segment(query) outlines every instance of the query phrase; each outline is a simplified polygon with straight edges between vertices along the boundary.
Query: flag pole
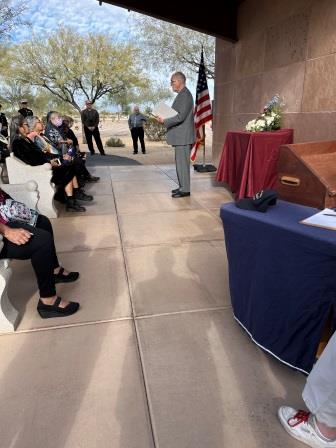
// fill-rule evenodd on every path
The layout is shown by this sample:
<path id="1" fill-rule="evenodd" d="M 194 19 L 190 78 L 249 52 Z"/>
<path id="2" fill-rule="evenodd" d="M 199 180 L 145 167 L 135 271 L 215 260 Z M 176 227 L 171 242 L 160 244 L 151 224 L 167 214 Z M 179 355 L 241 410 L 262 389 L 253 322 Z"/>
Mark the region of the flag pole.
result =
<path id="1" fill-rule="evenodd" d="M 200 172 L 205 172 L 216 171 L 216 167 L 213 165 L 206 165 L 205 150 L 206 152 L 205 143 L 206 136 L 205 133 L 205 122 L 212 120 L 212 110 L 206 76 L 206 69 L 204 63 L 203 46 L 202 44 L 201 58 L 198 75 L 198 79 L 196 93 L 194 116 L 197 138 L 192 149 L 191 160 L 195 162 L 197 150 L 202 144 L 203 148 L 203 163 L 193 165 L 195 171 Z"/>
<path id="2" fill-rule="evenodd" d="M 205 129 L 205 124 L 202 125 L 203 131 L 203 137 L 204 135 L 203 140 L 203 167 L 207 166 L 206 165 L 205 160 L 205 142 L 206 138 Z"/>

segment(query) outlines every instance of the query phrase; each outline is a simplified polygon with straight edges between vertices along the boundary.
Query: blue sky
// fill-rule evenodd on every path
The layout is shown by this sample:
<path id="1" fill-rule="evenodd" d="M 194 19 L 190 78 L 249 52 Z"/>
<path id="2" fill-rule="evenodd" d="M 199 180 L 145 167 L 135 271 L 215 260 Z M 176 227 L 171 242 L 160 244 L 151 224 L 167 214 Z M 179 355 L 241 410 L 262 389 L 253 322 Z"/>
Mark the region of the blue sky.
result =
<path id="1" fill-rule="evenodd" d="M 31 27 L 26 27 L 16 28 L 15 33 L 12 37 L 15 42 L 20 42 L 30 38 L 32 32 L 39 36 L 50 33 L 62 25 L 70 27 L 83 34 L 90 33 L 110 33 L 121 40 L 128 41 L 132 35 L 132 18 L 135 13 L 129 13 L 126 9 L 104 3 L 100 6 L 97 0 L 28 0 L 27 3 L 28 8 L 23 15 L 23 20 L 31 22 Z M 167 87 L 169 88 L 170 73 L 158 73 L 159 80 L 167 79 Z M 189 87 L 194 95 L 196 80 L 189 81 Z M 213 83 L 209 80 L 209 88 L 212 93 L 213 87 Z"/>
<path id="2" fill-rule="evenodd" d="M 122 39 L 128 39 L 132 21 L 131 14 L 125 9 L 103 3 L 100 7 L 97 0 L 31 0 L 26 2 L 28 7 L 22 18 L 29 21 L 33 27 L 29 29 L 25 27 L 16 30 L 13 37 L 14 41 L 18 42 L 28 39 L 32 30 L 39 35 L 53 31 L 61 25 L 68 26 L 83 34 L 90 32 L 95 33 L 111 33 Z"/>

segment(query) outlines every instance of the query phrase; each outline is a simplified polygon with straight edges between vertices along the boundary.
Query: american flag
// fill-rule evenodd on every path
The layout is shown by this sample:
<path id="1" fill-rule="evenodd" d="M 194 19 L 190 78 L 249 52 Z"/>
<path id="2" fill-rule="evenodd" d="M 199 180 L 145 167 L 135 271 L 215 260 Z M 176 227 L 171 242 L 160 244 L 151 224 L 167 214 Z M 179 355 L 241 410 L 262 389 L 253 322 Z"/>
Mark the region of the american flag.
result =
<path id="1" fill-rule="evenodd" d="M 190 158 L 193 163 L 196 159 L 197 150 L 201 147 L 204 148 L 205 142 L 205 135 L 203 125 L 208 121 L 212 120 L 212 113 L 211 104 L 207 82 L 204 62 L 203 51 L 202 49 L 200 65 L 199 66 L 198 79 L 196 93 L 196 97 L 194 114 L 194 118 L 196 130 L 196 141 L 192 149 Z"/>

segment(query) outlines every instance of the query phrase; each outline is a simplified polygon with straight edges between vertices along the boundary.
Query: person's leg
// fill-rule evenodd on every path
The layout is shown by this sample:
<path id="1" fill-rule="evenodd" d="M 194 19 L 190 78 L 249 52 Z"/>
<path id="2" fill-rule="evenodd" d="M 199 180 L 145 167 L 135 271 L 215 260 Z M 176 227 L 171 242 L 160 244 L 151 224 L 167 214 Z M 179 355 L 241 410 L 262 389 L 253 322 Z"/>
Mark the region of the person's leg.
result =
<path id="1" fill-rule="evenodd" d="M 91 154 L 94 154 L 95 151 L 94 150 L 92 138 L 92 132 L 85 126 L 84 125 L 84 130 L 86 139 L 88 146 L 88 148 Z"/>
<path id="2" fill-rule="evenodd" d="M 31 261 L 37 280 L 38 286 L 40 293 L 40 297 L 47 298 L 54 297 L 56 293 L 54 278 L 54 270 L 58 262 L 52 234 L 47 230 L 20 223 L 16 223 L 9 226 L 13 228 L 24 228 L 33 234 L 29 241 L 23 245 L 18 245 L 4 239 L 4 247 L 1 253 L 2 258 L 25 260 L 31 259 Z"/>
<path id="3" fill-rule="evenodd" d="M 20 223 L 12 223 L 9 227 L 16 228 L 22 228 L 29 231 L 32 235 L 29 241 L 23 245 L 19 245 L 12 243 L 8 240 L 4 238 L 4 245 L 0 255 L 1 258 L 25 260 L 30 259 L 36 276 L 40 295 L 40 299 L 38 303 L 37 309 L 41 317 L 45 318 L 67 316 L 76 312 L 79 308 L 78 302 L 70 302 L 62 299 L 56 295 L 55 280 L 54 269 L 58 263 L 51 226 L 43 216 L 37 225 L 42 227 L 33 227 L 29 225 Z"/>
<path id="4" fill-rule="evenodd" d="M 141 126 L 141 128 L 138 128 L 138 134 L 141 146 L 142 152 L 143 153 L 147 152 L 146 151 L 144 139 L 144 130 Z"/>
<path id="5" fill-rule="evenodd" d="M 179 150 L 178 148 L 180 147 L 174 147 L 175 155 L 175 163 L 177 178 L 179 186 L 179 190 L 181 188 L 180 171 L 180 165 L 178 161 L 179 159 L 178 154 Z"/>
<path id="6" fill-rule="evenodd" d="M 105 155 L 105 153 L 101 139 L 100 134 L 98 127 L 96 127 L 93 132 L 93 135 L 98 149 L 101 155 Z"/>
<path id="7" fill-rule="evenodd" d="M 310 412 L 316 416 L 317 421 L 334 429 L 333 433 L 333 437 L 336 438 L 336 332 L 335 332 L 323 352 L 307 379 L 307 382 L 302 395 L 305 402 Z"/>
<path id="8" fill-rule="evenodd" d="M 41 229 L 48 232 L 51 235 L 52 241 L 51 240 L 52 251 L 51 255 L 53 259 L 53 262 L 54 270 L 60 267 L 60 265 L 57 257 L 54 239 L 54 235 L 52 226 L 50 221 L 47 217 L 43 215 L 39 215 L 36 223 L 36 227 L 37 229 Z"/>
<path id="9" fill-rule="evenodd" d="M 131 135 L 132 137 L 134 154 L 136 154 L 138 151 L 138 137 L 137 128 L 132 128 L 131 131 Z"/>
<path id="10" fill-rule="evenodd" d="M 278 413 L 280 421 L 286 431 L 295 438 L 311 446 L 328 447 L 332 448 L 336 447 L 336 377 L 335 373 L 336 361 L 336 333 L 334 333 L 327 346 L 309 375 L 302 395 L 309 412 L 294 409 L 288 406 L 284 406 L 280 407 Z"/>
<path id="11" fill-rule="evenodd" d="M 184 146 L 176 146 L 175 151 L 176 169 L 179 182 L 180 188 L 181 193 L 190 193 L 190 145 L 186 145 Z"/>

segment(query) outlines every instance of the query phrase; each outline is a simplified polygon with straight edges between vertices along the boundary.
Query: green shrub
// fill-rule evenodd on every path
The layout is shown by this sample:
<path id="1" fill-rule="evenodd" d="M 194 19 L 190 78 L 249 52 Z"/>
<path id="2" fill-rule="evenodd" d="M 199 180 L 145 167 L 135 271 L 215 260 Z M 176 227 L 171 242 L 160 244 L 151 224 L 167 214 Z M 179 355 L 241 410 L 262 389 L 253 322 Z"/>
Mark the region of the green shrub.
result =
<path id="1" fill-rule="evenodd" d="M 161 124 L 156 121 L 153 117 L 149 117 L 144 128 L 144 132 L 146 136 L 149 141 L 161 141 L 165 140 L 166 134 L 166 128 Z"/>
<path id="2" fill-rule="evenodd" d="M 108 147 L 124 147 L 125 145 L 121 139 L 120 138 L 110 137 L 110 138 L 106 140 L 105 145 Z"/>

